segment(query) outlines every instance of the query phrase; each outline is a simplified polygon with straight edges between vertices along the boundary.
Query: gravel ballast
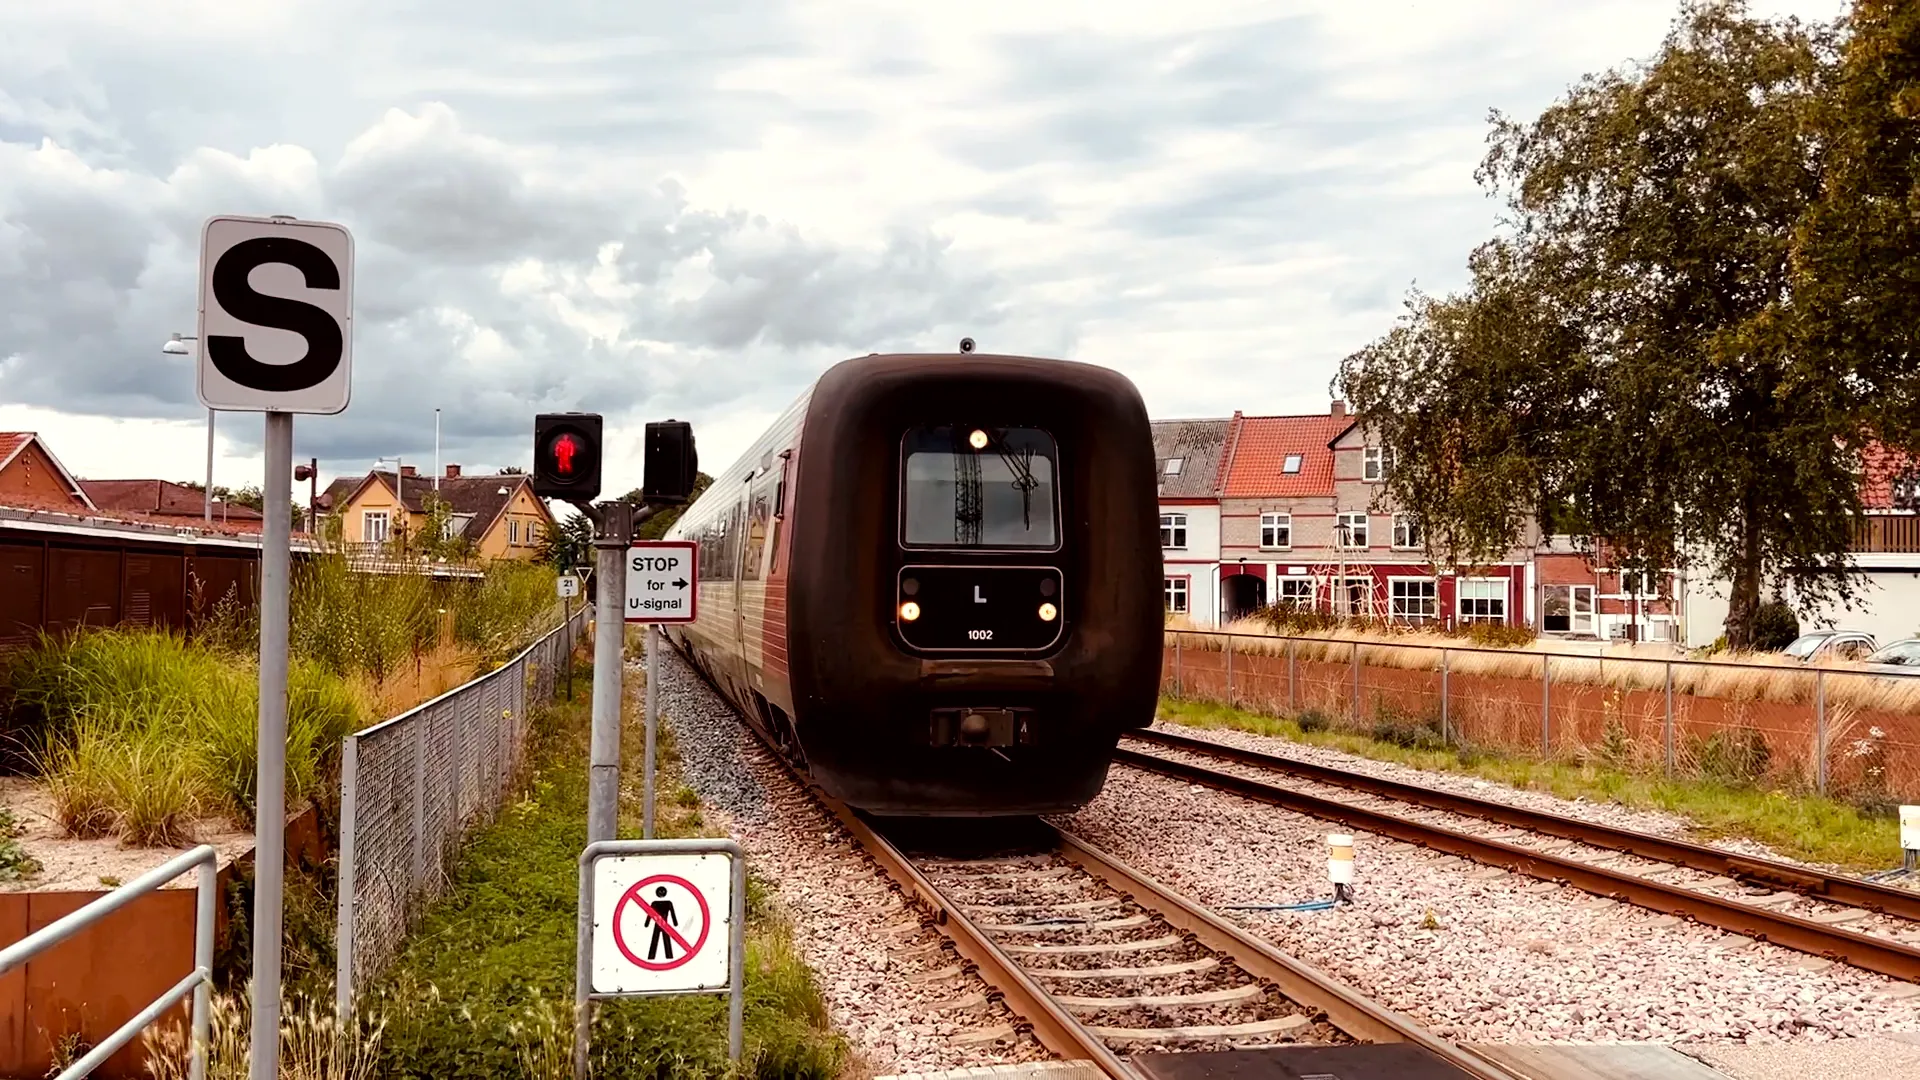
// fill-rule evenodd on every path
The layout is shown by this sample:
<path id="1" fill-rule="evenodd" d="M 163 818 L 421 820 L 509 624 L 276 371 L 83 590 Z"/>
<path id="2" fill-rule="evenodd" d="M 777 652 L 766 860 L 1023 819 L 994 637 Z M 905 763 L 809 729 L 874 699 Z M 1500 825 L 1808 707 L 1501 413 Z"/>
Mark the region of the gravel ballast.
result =
<path id="1" fill-rule="evenodd" d="M 1692 1041 L 1725 1042 L 1810 1041 L 1920 1028 L 1920 1000 L 1908 984 L 1641 909 L 1360 832 L 1355 834 L 1356 904 L 1320 913 L 1221 911 L 1448 1039 L 1485 1042 Z M 1116 765 L 1100 797 L 1061 823 L 1088 841 L 1211 907 L 1288 903 L 1328 897 L 1326 834 L 1347 829 L 1238 797 Z"/>
<path id="2" fill-rule="evenodd" d="M 675 739 L 684 781 L 701 797 L 705 815 L 745 848 L 750 872 L 767 884 L 793 928 L 796 946 L 819 982 L 833 1024 L 875 1072 L 919 1072 L 1051 1059 L 1052 1055 L 1029 1037 L 1012 1038 L 1004 1006 L 977 1004 L 989 987 L 977 977 L 959 974 L 960 961 L 937 932 L 921 926 L 917 909 L 910 907 L 837 821 L 824 811 L 767 752 L 728 705 L 669 648 L 658 659 L 659 708 Z"/>

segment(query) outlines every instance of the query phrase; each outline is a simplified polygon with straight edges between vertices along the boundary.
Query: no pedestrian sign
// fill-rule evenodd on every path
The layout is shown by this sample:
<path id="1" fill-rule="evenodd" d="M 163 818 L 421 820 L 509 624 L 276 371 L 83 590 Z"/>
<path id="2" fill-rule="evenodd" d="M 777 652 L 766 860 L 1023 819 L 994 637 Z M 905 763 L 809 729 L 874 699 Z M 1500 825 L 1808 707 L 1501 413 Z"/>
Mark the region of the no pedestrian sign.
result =
<path id="1" fill-rule="evenodd" d="M 728 855 L 715 853 L 602 857 L 593 864 L 592 991 L 597 994 L 637 995 L 724 991 L 729 988 L 732 866 Z"/>
<path id="2" fill-rule="evenodd" d="M 642 541 L 631 544 L 627 562 L 625 621 L 631 623 L 689 623 L 694 621 L 696 610 L 697 553 L 695 544 L 687 541 Z"/>

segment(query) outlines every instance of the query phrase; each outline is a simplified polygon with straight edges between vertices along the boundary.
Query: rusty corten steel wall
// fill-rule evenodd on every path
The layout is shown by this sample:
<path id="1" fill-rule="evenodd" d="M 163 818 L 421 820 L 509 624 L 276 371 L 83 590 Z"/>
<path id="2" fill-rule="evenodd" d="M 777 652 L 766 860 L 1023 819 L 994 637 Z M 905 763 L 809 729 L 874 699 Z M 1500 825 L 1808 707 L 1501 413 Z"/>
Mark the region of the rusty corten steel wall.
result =
<path id="1" fill-rule="evenodd" d="M 106 538 L 10 530 L 0 525 L 0 650 L 32 643 L 41 629 L 57 633 L 84 627 L 125 625 L 167 627 L 192 631 L 196 612 L 208 611 L 229 593 L 249 608 L 258 601 L 258 553 L 240 549 L 199 549 L 190 544 L 136 538 Z"/>

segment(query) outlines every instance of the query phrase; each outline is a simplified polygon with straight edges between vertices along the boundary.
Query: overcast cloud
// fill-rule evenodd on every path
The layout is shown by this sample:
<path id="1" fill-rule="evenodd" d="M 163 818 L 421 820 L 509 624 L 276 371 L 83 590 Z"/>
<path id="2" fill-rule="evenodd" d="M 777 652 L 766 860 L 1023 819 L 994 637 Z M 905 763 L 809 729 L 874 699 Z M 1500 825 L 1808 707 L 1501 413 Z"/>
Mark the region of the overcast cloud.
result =
<path id="1" fill-rule="evenodd" d="M 443 460 L 479 467 L 525 463 L 534 411 L 599 410 L 615 433 L 609 489 L 638 485 L 638 425 L 670 416 L 694 421 L 707 469 L 720 469 L 812 378 L 834 361 L 870 351 L 948 349 L 970 334 L 985 348 L 1109 364 L 1135 379 L 1156 416 L 1323 409 L 1335 363 L 1389 327 L 1407 287 L 1454 288 L 1496 213 L 1472 182 L 1491 108 L 1531 116 L 1581 75 L 1654 50 L 1677 6 L 1656 0 L 1260 3 L 980 2 L 957 4 L 710 2 L 219 0 L 0 0 L 0 429 L 37 428 L 82 476 L 197 478 L 205 439 L 189 359 L 159 352 L 169 332 L 193 332 L 198 232 L 207 215 L 288 213 L 343 222 L 357 237 L 355 390 L 348 413 L 296 422 L 296 455 L 321 457 L 325 476 L 395 453 L 430 466 L 434 408 L 443 409 Z M 217 483 L 258 483 L 259 417 L 224 417 Z M 1777 0 L 1755 10 L 1830 19 L 1840 0 Z"/>

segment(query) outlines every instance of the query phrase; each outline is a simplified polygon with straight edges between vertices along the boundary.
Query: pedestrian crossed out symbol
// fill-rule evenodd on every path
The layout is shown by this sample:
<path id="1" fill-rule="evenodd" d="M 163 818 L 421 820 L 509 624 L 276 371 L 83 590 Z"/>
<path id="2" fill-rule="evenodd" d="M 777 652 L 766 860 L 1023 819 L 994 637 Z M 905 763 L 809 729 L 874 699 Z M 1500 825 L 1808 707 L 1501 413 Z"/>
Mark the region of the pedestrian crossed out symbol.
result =
<path id="1" fill-rule="evenodd" d="M 696 887 L 683 878 L 669 874 L 656 874 L 633 884 L 622 895 L 612 915 L 613 942 L 628 962 L 651 971 L 667 971 L 681 966 L 697 956 L 707 940 L 711 921 L 708 900 Z M 639 947 L 644 936 L 644 959 Z"/>

